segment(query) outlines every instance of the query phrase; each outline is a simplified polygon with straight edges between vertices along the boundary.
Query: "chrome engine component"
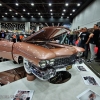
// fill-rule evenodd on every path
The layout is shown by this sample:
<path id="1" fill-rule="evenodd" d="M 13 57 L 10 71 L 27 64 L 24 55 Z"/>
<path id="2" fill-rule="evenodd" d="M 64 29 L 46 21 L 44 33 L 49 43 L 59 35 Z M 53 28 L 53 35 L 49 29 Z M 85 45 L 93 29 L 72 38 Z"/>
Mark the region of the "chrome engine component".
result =
<path id="1" fill-rule="evenodd" d="M 83 54 L 83 52 L 78 52 L 77 55 L 79 57 L 81 57 Z"/>

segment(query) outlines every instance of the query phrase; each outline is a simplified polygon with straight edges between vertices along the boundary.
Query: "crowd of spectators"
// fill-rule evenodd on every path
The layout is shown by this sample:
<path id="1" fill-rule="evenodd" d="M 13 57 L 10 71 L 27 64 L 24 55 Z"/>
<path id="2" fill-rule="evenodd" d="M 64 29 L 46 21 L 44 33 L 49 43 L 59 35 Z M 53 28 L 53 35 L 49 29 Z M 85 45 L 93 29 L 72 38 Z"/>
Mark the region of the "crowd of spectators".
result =
<path id="1" fill-rule="evenodd" d="M 3 30 L 3 28 L 0 32 L 0 40 L 6 40 L 14 42 L 20 42 L 25 38 L 28 36 L 29 36 L 34 33 L 36 32 L 34 31 L 30 31 L 30 33 L 26 32 L 22 33 L 24 32 L 18 32 L 17 30 L 14 32 L 9 31 L 7 30 Z"/>
<path id="2" fill-rule="evenodd" d="M 88 60 L 87 61 L 87 62 L 91 62 L 95 60 L 96 61 L 100 61 L 100 29 L 98 25 L 96 24 L 94 24 L 93 28 L 90 30 L 89 30 L 85 27 L 80 29 L 80 32 L 78 36 L 78 42 L 77 46 L 81 47 L 85 49 L 85 51 L 82 56 L 82 57 L 86 57 L 84 58 Z M 91 58 L 87 59 L 88 58 L 88 52 L 90 49 L 90 57 Z M 96 52 L 95 53 L 95 48 L 98 48 L 98 51 Z"/>
<path id="3" fill-rule="evenodd" d="M 84 48 L 85 50 L 83 53 L 82 57 L 84 57 L 84 58 L 87 62 L 91 62 L 95 60 L 96 61 L 100 61 L 100 27 L 96 24 L 94 24 L 93 28 L 89 29 L 88 29 L 85 27 L 84 27 L 79 30 L 74 31 L 70 31 L 70 33 L 68 32 L 66 33 L 66 37 L 65 39 L 65 35 L 61 35 L 63 36 L 56 39 L 60 41 L 59 43 L 61 44 L 65 43 L 66 44 L 78 46 Z M 99 48 L 98 49 L 97 53 L 95 52 L 95 48 Z M 88 52 L 90 51 L 90 56 L 88 56 Z"/>

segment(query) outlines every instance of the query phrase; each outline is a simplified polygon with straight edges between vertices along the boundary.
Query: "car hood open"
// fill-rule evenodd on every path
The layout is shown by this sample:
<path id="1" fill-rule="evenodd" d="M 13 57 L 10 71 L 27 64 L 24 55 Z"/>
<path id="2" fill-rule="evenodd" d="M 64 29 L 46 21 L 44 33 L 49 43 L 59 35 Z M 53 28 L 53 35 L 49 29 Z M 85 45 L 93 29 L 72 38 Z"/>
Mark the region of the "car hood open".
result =
<path id="1" fill-rule="evenodd" d="M 42 41 L 46 40 L 49 40 L 54 37 L 64 33 L 67 33 L 68 29 L 64 27 L 44 27 L 44 28 L 35 33 L 23 40 L 23 41 L 28 42 L 26 41 L 39 40 L 44 40 Z"/>

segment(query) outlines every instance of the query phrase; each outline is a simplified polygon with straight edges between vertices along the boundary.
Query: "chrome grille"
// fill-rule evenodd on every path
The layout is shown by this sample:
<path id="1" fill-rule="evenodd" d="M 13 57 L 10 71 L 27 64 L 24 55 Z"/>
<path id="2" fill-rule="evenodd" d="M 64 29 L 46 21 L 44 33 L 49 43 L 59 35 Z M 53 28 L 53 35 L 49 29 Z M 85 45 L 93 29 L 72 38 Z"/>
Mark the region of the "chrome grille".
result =
<path id="1" fill-rule="evenodd" d="M 73 64 L 76 58 L 76 55 L 71 55 L 73 56 L 63 58 L 59 58 L 55 59 L 54 66 L 55 66 L 64 65 L 62 66 L 66 65 Z"/>

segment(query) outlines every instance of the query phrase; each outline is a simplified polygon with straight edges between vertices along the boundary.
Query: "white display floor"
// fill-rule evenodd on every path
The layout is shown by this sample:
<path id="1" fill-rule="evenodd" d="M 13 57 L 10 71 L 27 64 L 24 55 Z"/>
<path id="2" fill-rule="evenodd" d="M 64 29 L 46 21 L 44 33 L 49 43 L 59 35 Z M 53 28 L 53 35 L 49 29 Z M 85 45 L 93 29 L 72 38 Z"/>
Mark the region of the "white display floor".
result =
<path id="1" fill-rule="evenodd" d="M 86 85 L 83 80 L 82 77 L 82 76 L 86 75 L 90 75 L 94 77 L 98 82 L 100 85 L 100 79 L 89 69 L 87 67 L 84 63 L 80 64 L 74 64 L 72 68 L 73 69 L 68 70 L 71 74 L 72 76 L 70 80 L 69 81 L 62 84 L 52 84 L 46 81 L 42 81 L 38 79 L 36 79 L 33 81 L 27 81 L 27 79 L 25 78 L 22 79 L 9 84 L 5 85 L 1 87 L 0 88 L 0 100 L 12 100 L 11 96 L 17 91 L 15 90 L 33 90 L 35 91 L 33 95 L 32 100 L 78 100 L 77 97 L 80 94 L 86 90 L 89 89 L 93 90 L 95 92 L 100 95 L 100 86 L 96 85 L 98 86 L 92 85 Z M 1 62 L 0 65 L 0 72 L 11 69 L 21 66 L 22 65 L 13 64 L 12 62 L 8 61 L 4 62 Z M 83 66 L 89 71 L 82 72 L 78 71 L 76 67 L 78 66 Z"/>

